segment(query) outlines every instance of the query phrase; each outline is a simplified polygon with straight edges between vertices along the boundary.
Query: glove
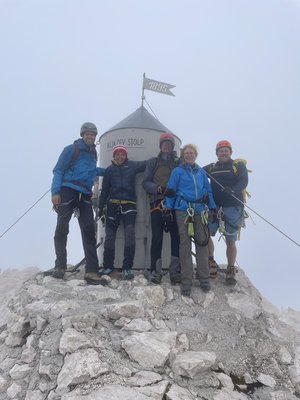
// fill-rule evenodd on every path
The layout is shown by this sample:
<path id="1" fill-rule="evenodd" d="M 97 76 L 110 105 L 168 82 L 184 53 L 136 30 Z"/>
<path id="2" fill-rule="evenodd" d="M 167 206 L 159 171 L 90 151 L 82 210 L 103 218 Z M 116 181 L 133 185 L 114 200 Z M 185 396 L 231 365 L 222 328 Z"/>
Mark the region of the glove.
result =
<path id="1" fill-rule="evenodd" d="M 231 195 L 235 195 L 235 193 L 230 187 L 226 186 L 221 190 L 228 195 L 233 196 Z"/>
<path id="2" fill-rule="evenodd" d="M 164 196 L 172 198 L 176 196 L 174 195 L 176 195 L 174 190 L 170 188 L 166 188 L 164 192 L 163 191 Z"/>

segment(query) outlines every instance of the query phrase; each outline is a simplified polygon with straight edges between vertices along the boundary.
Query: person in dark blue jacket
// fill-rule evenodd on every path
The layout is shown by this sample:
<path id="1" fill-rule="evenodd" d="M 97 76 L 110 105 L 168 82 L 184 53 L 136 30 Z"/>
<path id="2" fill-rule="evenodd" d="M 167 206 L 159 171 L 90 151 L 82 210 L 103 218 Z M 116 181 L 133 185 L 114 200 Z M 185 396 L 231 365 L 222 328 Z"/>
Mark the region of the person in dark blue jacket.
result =
<path id="1" fill-rule="evenodd" d="M 197 272 L 202 290 L 206 292 L 210 290 L 208 259 L 208 245 L 209 235 L 207 223 L 208 221 L 207 210 L 215 210 L 216 206 L 212 194 L 211 188 L 205 172 L 200 166 L 195 163 L 198 153 L 196 147 L 191 144 L 183 146 L 181 153 L 182 153 L 183 163 L 172 171 L 167 185 L 167 189 L 175 194 L 175 197 L 166 197 L 165 207 L 168 209 L 175 209 L 180 239 L 181 286 L 181 292 L 183 296 L 189 297 L 191 293 L 193 274 L 193 266 L 191 248 L 191 239 L 193 238 L 195 243 Z"/>
<path id="2" fill-rule="evenodd" d="M 53 206 L 57 214 L 57 224 L 55 232 L 54 240 L 56 256 L 55 266 L 52 276 L 59 279 L 63 278 L 66 270 L 67 262 L 67 253 L 66 249 L 67 241 L 67 236 L 69 232 L 69 223 L 73 212 L 77 216 L 81 232 L 82 240 L 86 262 L 86 272 L 84 278 L 88 284 L 99 284 L 104 283 L 103 279 L 98 275 L 99 266 L 96 248 L 95 226 L 91 200 L 92 188 L 96 176 L 104 176 L 105 169 L 96 166 L 97 155 L 95 147 L 95 141 L 97 133 L 97 128 L 93 123 L 87 122 L 81 126 L 80 134 L 81 139 L 76 140 L 74 143 L 64 148 L 53 171 L 53 177 L 51 189 Z"/>
<path id="3" fill-rule="evenodd" d="M 115 247 L 116 234 L 121 220 L 123 221 L 124 227 L 124 238 L 125 240 L 123 266 L 122 264 L 123 276 L 126 280 L 135 278 L 132 272 L 133 261 L 135 253 L 135 230 L 136 208 L 135 178 L 137 173 L 144 171 L 146 165 L 146 161 L 129 161 L 127 157 L 127 150 L 125 146 L 121 145 L 116 145 L 113 149 L 113 158 L 112 163 L 106 170 L 103 179 L 98 208 L 99 208 L 98 215 L 100 219 L 104 214 L 104 209 L 106 206 L 106 218 L 105 237 L 103 259 L 103 268 L 100 275 L 108 275 L 112 273 L 114 269 Z"/>
<path id="4" fill-rule="evenodd" d="M 232 147 L 230 142 L 226 140 L 220 140 L 216 146 L 216 153 L 218 161 L 203 167 L 210 179 L 214 198 L 217 206 L 219 219 L 217 218 L 210 222 L 209 227 L 211 236 L 214 236 L 218 230 L 220 221 L 224 222 L 224 233 L 226 244 L 226 254 L 228 263 L 226 273 L 226 283 L 229 285 L 236 285 L 235 274 L 235 265 L 237 253 L 236 241 L 244 220 L 244 203 L 243 192 L 247 186 L 248 182 L 248 172 L 244 162 L 235 163 L 231 157 L 232 153 Z M 211 238 L 208 245 L 209 249 L 210 266 L 217 263 L 214 260 L 214 245 Z"/>

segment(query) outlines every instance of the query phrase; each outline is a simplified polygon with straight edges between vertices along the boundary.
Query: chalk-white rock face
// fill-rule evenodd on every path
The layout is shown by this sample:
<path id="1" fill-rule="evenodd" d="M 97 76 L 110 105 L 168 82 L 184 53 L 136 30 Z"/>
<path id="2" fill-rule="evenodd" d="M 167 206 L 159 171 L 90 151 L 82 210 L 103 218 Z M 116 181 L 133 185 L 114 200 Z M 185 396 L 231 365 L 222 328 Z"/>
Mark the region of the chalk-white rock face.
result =
<path id="1" fill-rule="evenodd" d="M 170 389 L 166 394 L 166 399 L 169 400 L 195 400 L 195 397 L 191 394 L 189 390 L 181 387 L 175 384 L 173 384 Z"/>
<path id="2" fill-rule="evenodd" d="M 123 386 L 117 384 L 115 385 L 105 385 L 100 389 L 97 390 L 90 394 L 83 396 L 72 393 L 64 394 L 61 398 L 61 400 L 150 400 L 149 397 L 141 393 L 136 389 Z"/>
<path id="3" fill-rule="evenodd" d="M 119 290 L 115 289 L 113 289 L 99 285 L 95 289 L 94 287 L 90 287 L 86 288 L 89 289 L 84 291 L 81 290 L 78 295 L 80 299 L 85 299 L 88 301 L 96 301 L 100 302 L 112 300 L 117 300 L 121 298 L 121 296 Z"/>
<path id="4" fill-rule="evenodd" d="M 86 382 L 103 374 L 109 371 L 109 366 L 105 363 L 101 361 L 96 351 L 92 349 L 88 349 L 86 350 L 82 350 L 72 354 L 66 355 L 63 367 L 58 376 L 57 383 L 59 387 L 67 387 L 71 385 L 82 383 Z"/>
<path id="5" fill-rule="evenodd" d="M 292 379 L 295 383 L 299 383 L 300 381 L 300 346 L 297 346 L 295 350 L 294 361 L 293 365 L 289 368 L 289 371 Z"/>
<path id="6" fill-rule="evenodd" d="M 175 332 L 149 332 L 145 333 L 141 333 L 135 334 L 127 338 L 122 341 L 122 346 L 128 354 L 130 358 L 137 362 L 142 366 L 146 368 L 150 368 L 159 367 L 163 366 L 166 362 L 168 358 L 172 348 L 175 346 L 177 333 Z"/>
<path id="7" fill-rule="evenodd" d="M 8 398 L 13 399 L 17 399 L 22 390 L 22 388 L 19 384 L 13 383 L 12 384 L 7 390 L 7 394 Z"/>
<path id="8" fill-rule="evenodd" d="M 208 352 L 204 351 L 200 352 L 192 351 L 187 351 L 177 355 L 172 365 L 172 370 L 178 375 L 185 376 L 190 378 L 194 378 L 200 375 L 204 372 L 210 369 L 211 366 L 215 363 L 216 359 L 216 354 L 212 352 Z"/>
<path id="9" fill-rule="evenodd" d="M 257 303 L 257 299 L 246 295 L 241 293 L 231 293 L 226 295 L 229 306 L 238 310 L 244 317 L 252 319 L 258 316 L 262 313 L 262 310 Z"/>

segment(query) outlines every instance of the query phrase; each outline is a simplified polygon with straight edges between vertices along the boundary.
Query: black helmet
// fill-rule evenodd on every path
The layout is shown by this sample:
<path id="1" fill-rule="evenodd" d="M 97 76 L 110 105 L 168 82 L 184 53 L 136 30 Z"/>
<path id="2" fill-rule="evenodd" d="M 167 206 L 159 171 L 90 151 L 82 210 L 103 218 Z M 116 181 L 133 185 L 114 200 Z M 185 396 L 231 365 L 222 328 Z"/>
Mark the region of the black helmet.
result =
<path id="1" fill-rule="evenodd" d="M 98 134 L 97 130 L 96 125 L 90 122 L 85 122 L 81 127 L 80 132 L 80 136 L 83 137 L 83 134 L 86 132 L 90 132 L 95 134 L 96 135 Z"/>

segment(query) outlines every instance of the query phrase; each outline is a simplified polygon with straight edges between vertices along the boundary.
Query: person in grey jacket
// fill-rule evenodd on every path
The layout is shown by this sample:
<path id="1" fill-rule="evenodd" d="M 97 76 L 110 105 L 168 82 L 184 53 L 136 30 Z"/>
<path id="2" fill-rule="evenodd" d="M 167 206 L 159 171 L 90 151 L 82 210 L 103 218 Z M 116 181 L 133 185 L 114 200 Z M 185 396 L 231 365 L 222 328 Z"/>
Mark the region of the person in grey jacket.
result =
<path id="1" fill-rule="evenodd" d="M 163 237 L 164 231 L 169 232 L 171 239 L 171 262 L 169 268 L 170 280 L 172 284 L 180 283 L 179 239 L 178 230 L 175 215 L 173 210 L 164 211 L 163 204 L 166 194 L 166 188 L 169 177 L 173 168 L 179 165 L 179 160 L 174 149 L 175 143 L 174 136 L 169 132 L 165 132 L 160 135 L 160 151 L 157 157 L 151 158 L 147 163 L 143 182 L 143 186 L 149 196 L 150 202 L 151 224 L 152 233 L 151 246 L 151 259 L 150 274 L 146 277 L 153 283 L 160 284 L 162 277 L 162 261 L 161 257 L 162 253 Z"/>

